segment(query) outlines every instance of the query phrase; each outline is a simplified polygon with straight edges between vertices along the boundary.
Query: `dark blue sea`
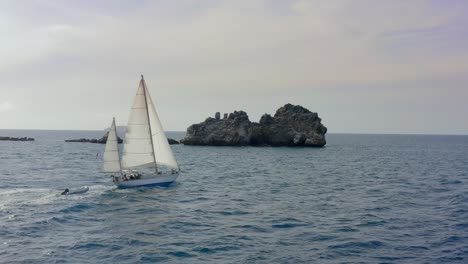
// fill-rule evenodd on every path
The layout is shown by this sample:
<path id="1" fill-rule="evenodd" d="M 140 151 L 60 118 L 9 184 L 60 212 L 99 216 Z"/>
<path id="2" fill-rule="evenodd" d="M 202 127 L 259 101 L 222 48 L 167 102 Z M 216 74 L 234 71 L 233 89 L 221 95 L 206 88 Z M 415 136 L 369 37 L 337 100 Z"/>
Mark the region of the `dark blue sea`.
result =
<path id="1" fill-rule="evenodd" d="M 376 135 L 329 134 L 326 148 L 218 147 L 172 146 L 183 172 L 174 186 L 163 188 L 116 189 L 108 176 L 99 171 L 103 144 L 65 143 L 64 139 L 87 137 L 100 138 L 103 131 L 64 131 L 0 130 L 0 136 L 27 136 L 37 138 L 34 142 L 0 142 L 0 263 L 298 263 L 468 263 L 468 136 Z M 89 186 L 90 190 L 82 195 L 60 196 L 62 189 Z M 180 138 L 184 133 L 168 133 L 170 137 Z"/>

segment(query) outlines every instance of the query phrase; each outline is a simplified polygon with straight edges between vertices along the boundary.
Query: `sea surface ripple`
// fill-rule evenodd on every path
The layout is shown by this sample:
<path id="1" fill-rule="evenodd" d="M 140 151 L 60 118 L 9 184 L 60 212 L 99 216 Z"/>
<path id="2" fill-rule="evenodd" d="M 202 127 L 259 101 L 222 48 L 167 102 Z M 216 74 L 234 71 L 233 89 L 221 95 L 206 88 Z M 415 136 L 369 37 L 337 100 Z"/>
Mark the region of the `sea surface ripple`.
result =
<path id="1" fill-rule="evenodd" d="M 35 142 L 0 142 L 0 263 L 299 263 L 468 263 L 468 136 L 366 135 L 332 134 L 327 136 L 328 145 L 324 148 L 220 147 L 172 146 L 183 171 L 176 184 L 167 188 L 115 189 L 108 176 L 99 172 L 103 145 L 62 142 L 66 138 L 101 137 L 102 131 L 16 131 L 0 130 L 0 136 L 28 136 L 37 138 Z M 91 187 L 85 195 L 59 196 L 62 189 L 85 186 Z M 168 133 L 174 137 L 182 137 L 180 133 Z"/>

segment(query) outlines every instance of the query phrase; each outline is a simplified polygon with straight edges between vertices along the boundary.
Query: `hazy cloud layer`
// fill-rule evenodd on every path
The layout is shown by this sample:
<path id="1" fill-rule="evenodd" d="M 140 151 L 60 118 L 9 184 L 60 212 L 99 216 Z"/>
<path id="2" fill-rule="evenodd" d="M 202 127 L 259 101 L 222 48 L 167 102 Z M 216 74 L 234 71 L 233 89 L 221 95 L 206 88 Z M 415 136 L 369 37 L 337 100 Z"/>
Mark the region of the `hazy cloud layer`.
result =
<path id="1" fill-rule="evenodd" d="M 468 60 L 468 4 L 464 1 L 433 1 L 313 0 L 281 1 L 277 0 L 227 1 L 98 1 L 57 1 L 0 1 L 0 102 L 16 101 L 19 105 L 0 123 L 0 128 L 42 128 L 99 129 L 107 126 L 115 115 L 119 123 L 125 123 L 140 73 L 144 73 L 167 130 L 183 130 L 191 123 L 200 121 L 217 111 L 228 112 L 237 109 L 245 109 L 255 121 L 264 112 L 272 112 L 281 105 L 288 102 L 301 104 L 320 114 L 332 132 L 468 133 L 468 125 L 459 120 L 468 113 L 468 108 L 461 98 L 468 98 L 467 84 Z"/>
<path id="2" fill-rule="evenodd" d="M 9 102 L 8 101 L 4 102 L 0 102 L 0 112 L 5 112 L 9 111 L 13 109 L 13 105 Z"/>

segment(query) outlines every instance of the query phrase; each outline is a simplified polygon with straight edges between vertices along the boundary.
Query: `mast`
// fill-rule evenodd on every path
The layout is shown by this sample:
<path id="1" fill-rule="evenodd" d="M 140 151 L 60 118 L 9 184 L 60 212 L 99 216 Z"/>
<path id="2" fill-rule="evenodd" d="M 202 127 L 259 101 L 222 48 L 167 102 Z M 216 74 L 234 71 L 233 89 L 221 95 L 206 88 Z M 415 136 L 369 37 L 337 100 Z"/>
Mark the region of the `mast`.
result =
<path id="1" fill-rule="evenodd" d="M 118 146 L 119 142 L 118 138 L 119 139 L 117 132 L 115 121 L 115 117 L 113 117 L 114 132 L 115 132 L 117 144 L 117 153 L 119 164 L 120 173 L 122 174 L 122 167 L 121 160 L 119 152 L 119 148 Z"/>
<path id="2" fill-rule="evenodd" d="M 151 125 L 149 113 L 149 109 L 146 92 L 146 83 L 145 83 L 143 75 L 141 75 L 141 80 L 143 84 L 143 90 L 147 116 L 148 122 L 149 131 L 150 135 L 151 144 L 153 152 L 153 155 L 155 167 L 156 176 L 158 174 L 158 170 L 156 160 L 156 154 L 154 150 L 153 135 L 151 127 Z"/>

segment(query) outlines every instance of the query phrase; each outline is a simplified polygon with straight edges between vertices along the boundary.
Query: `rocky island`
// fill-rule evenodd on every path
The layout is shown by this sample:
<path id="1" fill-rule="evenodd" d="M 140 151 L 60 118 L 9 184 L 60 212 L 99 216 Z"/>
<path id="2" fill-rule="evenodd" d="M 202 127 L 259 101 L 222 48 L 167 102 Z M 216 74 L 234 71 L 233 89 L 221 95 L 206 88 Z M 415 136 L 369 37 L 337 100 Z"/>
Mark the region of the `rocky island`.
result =
<path id="1" fill-rule="evenodd" d="M 8 137 L 0 136 L 0 141 L 32 141 L 36 140 L 34 138 L 24 137 Z"/>
<path id="2" fill-rule="evenodd" d="M 209 117 L 205 121 L 198 124 L 191 125 L 187 130 L 186 137 L 180 141 L 185 145 L 235 146 L 247 146 L 245 145 L 260 146 L 264 145 L 271 146 L 294 146 L 323 147 L 326 143 L 325 136 L 327 129 L 322 123 L 317 113 L 312 112 L 305 108 L 299 105 L 286 104 L 278 109 L 273 117 L 268 114 L 264 114 L 258 123 L 250 121 L 246 112 L 242 111 L 234 111 L 233 113 L 227 114 L 221 119 L 219 111 L 215 114 L 215 118 Z"/>

